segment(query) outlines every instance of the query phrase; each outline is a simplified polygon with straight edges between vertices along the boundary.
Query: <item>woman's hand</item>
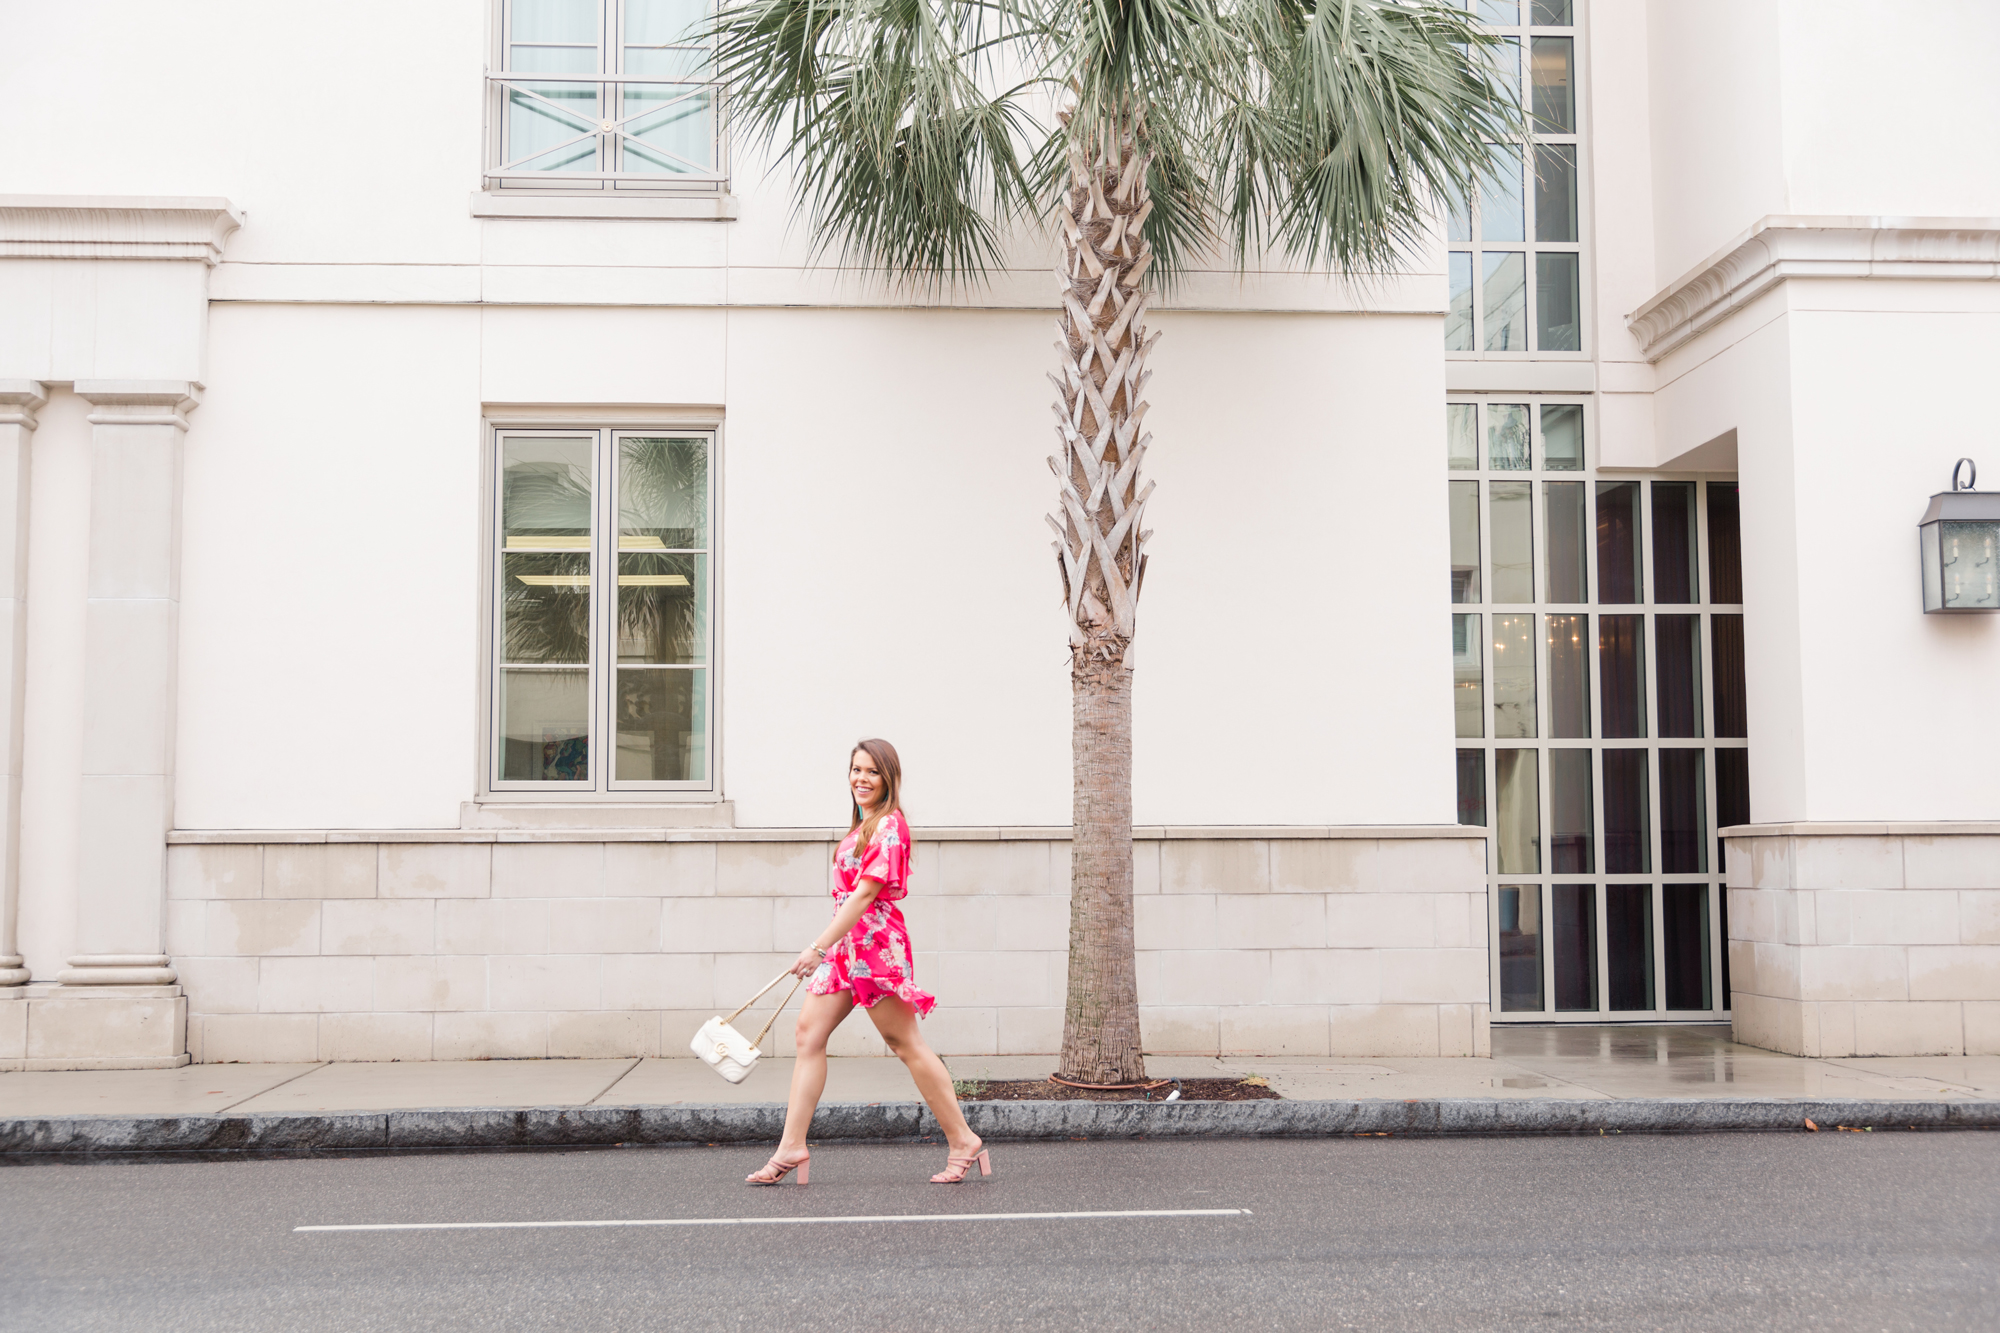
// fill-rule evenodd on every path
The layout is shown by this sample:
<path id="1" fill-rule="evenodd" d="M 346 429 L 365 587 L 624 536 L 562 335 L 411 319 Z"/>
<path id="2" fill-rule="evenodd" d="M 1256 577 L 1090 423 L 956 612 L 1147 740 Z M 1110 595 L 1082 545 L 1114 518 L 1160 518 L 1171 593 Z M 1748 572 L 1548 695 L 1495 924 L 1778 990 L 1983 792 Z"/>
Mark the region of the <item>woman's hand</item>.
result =
<path id="1" fill-rule="evenodd" d="M 801 977 L 806 976 L 818 968 L 824 955 L 814 947 L 809 945 L 799 955 L 790 969 L 790 974 Z"/>

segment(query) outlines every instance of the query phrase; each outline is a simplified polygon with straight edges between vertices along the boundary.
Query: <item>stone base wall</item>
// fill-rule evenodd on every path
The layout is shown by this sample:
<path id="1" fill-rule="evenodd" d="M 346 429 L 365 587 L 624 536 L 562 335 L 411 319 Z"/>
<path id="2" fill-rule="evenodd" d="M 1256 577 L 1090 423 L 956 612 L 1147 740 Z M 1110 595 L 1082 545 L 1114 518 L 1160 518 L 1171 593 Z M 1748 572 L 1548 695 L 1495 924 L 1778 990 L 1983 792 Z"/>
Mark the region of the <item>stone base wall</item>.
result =
<path id="1" fill-rule="evenodd" d="M 1804 1056 L 2000 1054 L 2000 824 L 1789 824 L 1727 829 L 1730 951 L 1734 1035 L 1747 1044 Z"/>
<path id="2" fill-rule="evenodd" d="M 833 830 L 476 830 L 426 832 L 174 833 L 169 850 L 168 950 L 187 997 L 187 1048 L 197 1063 L 680 1055 L 702 1021 L 732 1009 L 783 968 L 826 923 Z M 1153 1052 L 1321 1056 L 1486 1054 L 1489 992 L 1481 831 L 1398 829 L 1141 830 L 1136 845 L 1136 931 L 1144 1040 Z M 1050 1053 L 1059 1047 L 1066 982 L 1069 870 L 1066 830 L 920 830 L 910 897 L 902 903 L 917 949 L 918 981 L 941 999 L 924 1030 L 942 1054 Z M 856 1017 L 835 1034 L 839 1054 L 880 1053 L 871 1025 Z M 789 1017 L 765 1049 L 789 1052 Z"/>

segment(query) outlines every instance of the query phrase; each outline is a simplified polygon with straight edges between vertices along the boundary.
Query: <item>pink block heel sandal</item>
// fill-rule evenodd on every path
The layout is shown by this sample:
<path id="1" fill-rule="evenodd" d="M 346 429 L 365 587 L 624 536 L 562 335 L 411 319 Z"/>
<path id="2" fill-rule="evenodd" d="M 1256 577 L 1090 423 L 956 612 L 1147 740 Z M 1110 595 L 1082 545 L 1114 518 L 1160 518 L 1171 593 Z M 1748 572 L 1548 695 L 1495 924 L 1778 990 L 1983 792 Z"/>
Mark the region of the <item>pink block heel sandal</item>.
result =
<path id="1" fill-rule="evenodd" d="M 745 1178 L 747 1184 L 763 1186 L 773 1186 L 782 1183 L 792 1171 L 797 1170 L 797 1183 L 805 1187 L 809 1182 L 809 1152 L 794 1163 L 781 1162 L 775 1154 L 759 1172 Z M 759 1179 L 760 1174 L 775 1171 L 776 1175 L 768 1179 Z"/>
<path id="2" fill-rule="evenodd" d="M 988 1149 L 982 1147 L 976 1154 L 962 1158 L 948 1155 L 947 1169 L 930 1177 L 931 1183 L 942 1184 L 952 1184 L 963 1183 L 972 1167 L 976 1162 L 982 1177 L 992 1175 Z"/>

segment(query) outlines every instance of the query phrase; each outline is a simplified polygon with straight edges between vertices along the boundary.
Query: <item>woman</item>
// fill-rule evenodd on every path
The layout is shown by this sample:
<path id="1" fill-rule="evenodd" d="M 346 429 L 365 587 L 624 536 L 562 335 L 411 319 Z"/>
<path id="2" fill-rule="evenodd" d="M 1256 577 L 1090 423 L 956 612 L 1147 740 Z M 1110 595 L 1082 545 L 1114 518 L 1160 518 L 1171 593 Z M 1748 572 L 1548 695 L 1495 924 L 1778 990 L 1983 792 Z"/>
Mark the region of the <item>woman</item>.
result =
<path id="1" fill-rule="evenodd" d="M 766 1166 L 745 1179 L 753 1185 L 776 1185 L 796 1168 L 801 1185 L 809 1180 L 807 1132 L 827 1077 L 827 1040 L 856 1005 L 867 1011 L 890 1051 L 902 1059 L 949 1141 L 947 1169 L 931 1177 L 932 1184 L 960 1184 L 976 1162 L 982 1175 L 991 1175 L 989 1153 L 964 1120 L 946 1067 L 919 1035 L 918 1019 L 933 1010 L 935 998 L 915 985 L 910 937 L 895 901 L 906 896 L 912 837 L 899 803 L 900 760 L 893 746 L 883 739 L 860 740 L 851 753 L 849 779 L 853 805 L 851 829 L 833 856 L 837 875 L 833 921 L 799 956 L 790 972 L 813 977 L 796 1027 L 794 1068 L 783 1138 Z"/>

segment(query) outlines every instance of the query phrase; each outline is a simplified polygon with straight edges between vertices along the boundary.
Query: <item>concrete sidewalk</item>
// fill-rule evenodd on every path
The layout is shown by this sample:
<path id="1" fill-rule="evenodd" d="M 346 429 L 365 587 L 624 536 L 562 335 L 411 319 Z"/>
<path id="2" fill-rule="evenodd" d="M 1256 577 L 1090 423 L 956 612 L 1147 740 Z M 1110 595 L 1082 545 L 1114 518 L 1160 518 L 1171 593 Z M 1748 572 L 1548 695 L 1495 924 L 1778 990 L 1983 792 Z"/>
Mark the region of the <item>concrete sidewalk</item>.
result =
<path id="1" fill-rule="evenodd" d="M 1265 1077 L 1286 1103 L 1208 1103 L 1209 1111 L 1190 1119 L 1191 1107 L 1053 1103 L 976 1104 L 995 1132 L 1246 1133 L 1370 1132 L 1345 1126 L 1382 1123 L 1437 1132 L 1559 1131 L 1606 1127 L 1663 1130 L 1797 1124 L 1808 1111 L 1926 1124 L 2000 1124 L 2000 1056 L 1801 1059 L 1735 1044 L 1727 1027 L 1494 1028 L 1492 1059 L 1149 1057 L 1153 1077 Z M 729 1085 L 693 1058 L 282 1065 L 191 1065 L 176 1070 L 0 1073 L 0 1152 L 117 1150 L 294 1144 L 310 1148 L 369 1146 L 379 1124 L 384 1147 L 416 1143 L 562 1142 L 563 1126 L 593 1126 L 577 1142 L 755 1137 L 775 1130 L 792 1062 L 769 1059 L 742 1085 Z M 881 1058 L 835 1058 L 825 1098 L 828 1132 L 871 1137 L 921 1133 L 928 1120 L 899 1061 Z M 958 1079 L 1040 1078 L 1054 1068 L 1054 1056 L 958 1057 L 947 1062 Z"/>

